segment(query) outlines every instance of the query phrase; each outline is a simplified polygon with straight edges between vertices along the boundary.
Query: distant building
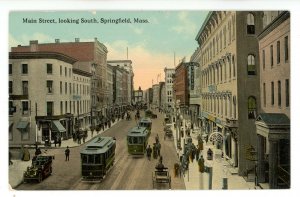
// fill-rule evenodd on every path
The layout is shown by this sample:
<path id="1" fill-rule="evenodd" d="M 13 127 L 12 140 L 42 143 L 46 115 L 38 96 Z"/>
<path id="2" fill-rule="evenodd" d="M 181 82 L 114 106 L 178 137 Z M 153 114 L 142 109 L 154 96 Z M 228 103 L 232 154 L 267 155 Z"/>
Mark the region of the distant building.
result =
<path id="1" fill-rule="evenodd" d="M 189 100 L 188 81 L 187 75 L 188 71 L 187 68 L 186 63 L 182 62 L 175 68 L 175 75 L 173 85 L 174 92 L 176 101 L 178 100 L 180 101 L 179 104 L 182 112 L 186 112 L 188 108 L 189 104 Z"/>
<path id="2" fill-rule="evenodd" d="M 135 96 L 133 95 L 134 89 L 134 80 L 133 82 L 134 74 L 132 65 L 132 61 L 130 60 L 109 60 L 106 62 L 112 66 L 119 66 L 119 67 L 124 69 L 128 72 L 127 81 L 127 86 L 128 96 L 127 94 L 125 103 L 131 104 L 134 99 L 133 97 Z"/>
<path id="3" fill-rule="evenodd" d="M 139 89 L 134 91 L 134 101 L 135 105 L 139 105 L 143 103 L 143 91 L 140 86 Z"/>
<path id="4" fill-rule="evenodd" d="M 174 107 L 174 103 L 175 101 L 173 99 L 173 91 L 174 93 L 173 86 L 173 82 L 174 78 L 175 70 L 174 68 L 169 68 L 165 67 L 164 71 L 165 75 L 165 108 L 167 111 L 171 111 Z"/>
<path id="5" fill-rule="evenodd" d="M 152 86 L 153 92 L 152 101 L 152 105 L 154 108 L 158 108 L 159 106 L 159 84 L 155 84 L 153 85 Z"/>

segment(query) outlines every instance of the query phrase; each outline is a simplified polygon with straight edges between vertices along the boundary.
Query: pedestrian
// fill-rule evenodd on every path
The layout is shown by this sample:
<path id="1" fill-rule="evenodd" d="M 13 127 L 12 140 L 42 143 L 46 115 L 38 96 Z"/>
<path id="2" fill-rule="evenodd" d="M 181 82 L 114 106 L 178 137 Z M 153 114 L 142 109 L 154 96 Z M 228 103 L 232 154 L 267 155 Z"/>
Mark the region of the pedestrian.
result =
<path id="1" fill-rule="evenodd" d="M 69 161 L 70 150 L 68 146 L 67 145 L 67 149 L 65 151 L 65 161 Z"/>
<path id="2" fill-rule="evenodd" d="M 157 155 L 160 156 L 161 145 L 158 141 L 157 146 Z"/>
<path id="3" fill-rule="evenodd" d="M 61 147 L 61 137 L 59 137 L 58 140 L 58 146 Z"/>
<path id="4" fill-rule="evenodd" d="M 146 152 L 148 160 L 152 160 L 151 159 L 152 148 L 151 148 L 149 144 L 146 150 Z"/>
<path id="5" fill-rule="evenodd" d="M 199 172 L 203 173 L 205 171 L 204 160 L 203 156 L 201 155 L 200 159 L 198 161 Z"/>
<path id="6" fill-rule="evenodd" d="M 155 138 L 156 143 L 159 143 L 159 138 L 158 133 Z"/>
<path id="7" fill-rule="evenodd" d="M 57 143 L 57 138 L 55 137 L 54 136 L 54 140 L 55 148 Z"/>

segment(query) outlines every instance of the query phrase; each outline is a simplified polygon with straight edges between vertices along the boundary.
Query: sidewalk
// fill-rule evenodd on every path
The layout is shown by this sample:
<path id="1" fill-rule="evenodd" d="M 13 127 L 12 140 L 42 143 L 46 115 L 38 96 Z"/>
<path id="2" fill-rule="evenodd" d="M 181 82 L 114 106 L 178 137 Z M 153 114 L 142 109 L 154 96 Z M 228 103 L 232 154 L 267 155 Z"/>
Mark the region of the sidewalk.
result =
<path id="1" fill-rule="evenodd" d="M 13 163 L 14 164 L 9 166 L 9 183 L 12 189 L 13 188 L 14 188 L 21 184 L 23 180 L 23 174 L 27 167 L 32 165 L 31 164 L 31 160 L 27 161 L 25 161 L 13 159 L 12 161 Z M 75 143 L 71 137 L 71 139 L 62 141 L 61 146 L 62 147 L 58 147 L 58 145 L 54 146 L 54 144 L 50 147 L 45 148 L 44 146 L 39 146 L 42 150 L 46 149 L 50 150 L 53 149 L 57 149 L 66 148 L 67 146 L 71 147 L 75 147 L 80 146 L 88 142 L 94 138 L 95 137 L 103 133 L 110 128 L 106 127 L 106 129 L 102 130 L 97 134 L 96 130 L 93 132 L 93 136 L 91 131 L 88 131 L 88 135 L 85 141 L 85 143 L 78 144 L 76 141 Z M 34 155 L 34 149 L 29 149 L 31 157 Z M 110 127 L 111 128 L 120 121 L 122 120 L 121 118 L 119 121 L 115 121 Z"/>
<path id="2" fill-rule="evenodd" d="M 230 168 L 234 168 L 230 164 L 222 159 L 213 159 L 212 166 L 213 171 L 212 186 L 212 190 L 221 190 L 223 185 L 223 177 L 225 176 L 224 169 L 226 169 L 225 172 L 226 172 L 228 188 L 230 190 L 242 190 L 255 189 L 254 182 L 246 182 L 244 178 L 236 174 L 230 174 Z M 201 189 L 208 190 L 209 174 L 207 173 L 200 173 L 198 169 L 198 163 L 195 158 L 195 160 L 189 164 L 189 169 L 186 173 L 184 177 L 185 186 L 187 190 L 197 190 Z M 205 165 L 207 165 L 207 153 L 208 147 L 212 149 L 214 153 L 219 152 L 221 155 L 221 150 L 217 149 L 210 143 L 206 144 L 204 141 L 203 147 L 204 151 L 203 149 L 202 153 L 205 161 Z M 194 144 L 196 145 L 198 144 L 197 137 L 198 134 L 191 132 L 191 136 Z M 176 129 L 173 125 L 173 132 L 175 147 L 176 145 Z M 183 148 L 184 142 L 186 135 L 184 135 L 184 138 L 181 138 L 181 144 Z M 182 123 L 185 125 L 185 122 Z M 179 153 L 182 154 L 182 151 Z"/>

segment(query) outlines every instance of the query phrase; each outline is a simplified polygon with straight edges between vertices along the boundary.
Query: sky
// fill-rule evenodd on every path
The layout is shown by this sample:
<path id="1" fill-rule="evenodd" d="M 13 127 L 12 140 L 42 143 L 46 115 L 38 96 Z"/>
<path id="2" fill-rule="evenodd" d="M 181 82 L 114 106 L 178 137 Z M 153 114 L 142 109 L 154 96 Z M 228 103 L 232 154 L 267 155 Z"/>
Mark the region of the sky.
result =
<path id="1" fill-rule="evenodd" d="M 128 59 L 132 60 L 133 64 L 134 78 L 134 85 L 136 90 L 139 86 L 144 90 L 150 87 L 154 84 L 160 81 L 164 81 L 164 67 L 174 67 L 185 57 L 188 62 L 191 56 L 198 46 L 195 38 L 200 28 L 208 13 L 207 11 L 62 11 L 56 12 L 52 11 L 46 12 L 31 11 L 25 12 L 9 12 L 9 47 L 20 45 L 28 45 L 30 40 L 37 40 L 41 43 L 53 43 L 55 39 L 60 39 L 60 42 L 74 42 L 75 38 L 80 38 L 80 41 L 92 41 L 95 37 L 108 48 L 107 60 L 127 59 L 127 46 L 128 48 Z M 100 23 L 59 23 L 58 18 L 63 19 L 93 19 L 97 19 Z M 132 23 L 121 23 L 117 24 L 111 23 L 101 23 L 101 18 L 108 19 L 129 18 Z M 52 20 L 53 19 L 58 23 L 24 23 L 22 19 L 32 19 L 39 20 L 39 18 Z M 149 23 L 134 23 L 134 18 L 145 19 Z"/>

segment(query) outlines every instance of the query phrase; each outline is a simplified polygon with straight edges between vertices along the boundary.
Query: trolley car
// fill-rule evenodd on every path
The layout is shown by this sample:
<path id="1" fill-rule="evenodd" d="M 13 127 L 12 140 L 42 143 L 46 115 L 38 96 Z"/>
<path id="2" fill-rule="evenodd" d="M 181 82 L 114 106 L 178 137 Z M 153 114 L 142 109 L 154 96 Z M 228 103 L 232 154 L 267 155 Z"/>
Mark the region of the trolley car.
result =
<path id="1" fill-rule="evenodd" d="M 105 176 L 110 168 L 114 165 L 115 155 L 116 141 L 114 138 L 110 137 L 97 137 L 92 140 L 92 141 L 88 143 L 85 149 L 81 151 L 81 165 L 82 177 L 82 181 L 88 181 L 95 182 L 100 181 L 105 178 Z"/>
<path id="2" fill-rule="evenodd" d="M 144 155 L 146 149 L 148 144 L 148 139 L 150 135 L 150 131 L 145 127 L 132 127 L 134 128 L 130 129 L 127 135 L 127 139 L 128 153 L 132 155 Z"/>
<path id="3" fill-rule="evenodd" d="M 150 118 L 142 118 L 139 123 L 139 127 L 146 127 L 149 131 L 151 135 L 152 121 Z"/>

